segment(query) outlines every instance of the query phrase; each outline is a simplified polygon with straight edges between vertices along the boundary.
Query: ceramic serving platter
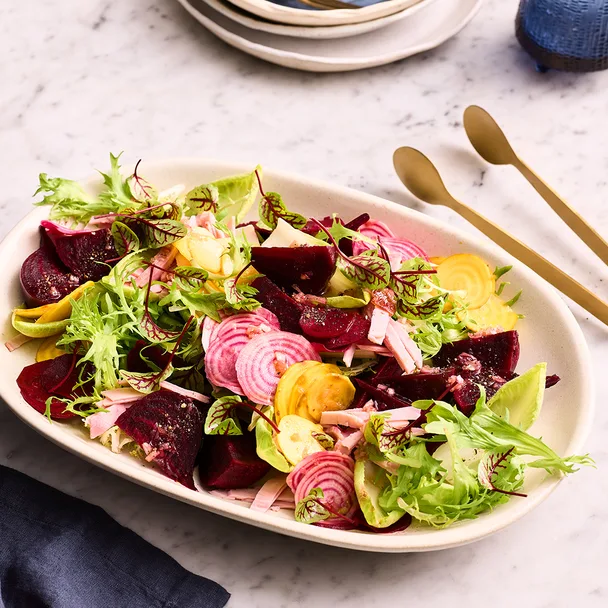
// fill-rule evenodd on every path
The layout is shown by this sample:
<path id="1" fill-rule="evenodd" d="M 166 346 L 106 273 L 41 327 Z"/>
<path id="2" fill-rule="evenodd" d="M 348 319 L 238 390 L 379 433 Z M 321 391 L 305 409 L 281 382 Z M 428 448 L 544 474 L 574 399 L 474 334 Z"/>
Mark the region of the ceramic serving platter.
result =
<path id="1" fill-rule="evenodd" d="M 292 25 L 311 26 L 328 26 L 361 23 L 393 14 L 408 8 L 424 0 L 342 0 L 353 5 L 354 9 L 334 9 L 330 10 L 316 9 L 299 0 L 229 0 L 233 4 L 250 13 L 271 21 Z"/>
<path id="2" fill-rule="evenodd" d="M 211 32 L 228 44 L 249 54 L 273 63 L 287 67 L 314 72 L 334 72 L 358 70 L 388 64 L 436 47 L 455 35 L 468 24 L 481 7 L 483 0 L 435 0 L 397 22 L 377 30 L 338 40 L 310 40 L 256 31 L 236 22 L 198 0 L 195 8 L 186 0 L 178 0 L 190 14 Z"/>
<path id="3" fill-rule="evenodd" d="M 434 2 L 436 0 L 423 0 L 399 12 L 383 17 L 355 24 L 313 27 L 309 26 L 300 26 L 277 23 L 258 17 L 243 10 L 225 0 L 187 0 L 194 10 L 200 11 L 200 6 L 205 4 L 232 21 L 249 29 L 284 36 L 317 40 L 324 39 L 333 39 L 349 37 L 373 31 L 410 17 L 419 10 Z"/>
<path id="4" fill-rule="evenodd" d="M 522 371 L 541 361 L 547 361 L 549 370 L 562 376 L 562 381 L 548 392 L 541 415 L 529 432 L 542 438 L 561 455 L 581 453 L 592 421 L 593 407 L 589 354 L 582 333 L 569 309 L 554 290 L 524 266 L 493 245 L 436 220 L 391 202 L 355 190 L 313 181 L 307 177 L 264 171 L 266 189 L 280 192 L 294 210 L 308 216 L 326 216 L 329 210 L 349 219 L 365 211 L 375 218 L 389 223 L 397 234 L 413 240 L 432 255 L 443 256 L 459 252 L 470 252 L 481 256 L 492 266 L 514 265 L 509 277 L 513 289 L 524 289 L 517 311 L 526 316 L 518 327 L 522 349 L 518 371 Z M 22 399 L 15 381 L 22 368 L 34 361 L 35 345 L 27 344 L 12 353 L 0 347 L 0 368 L 2 372 L 0 395 L 17 416 L 45 437 L 78 456 L 116 474 L 155 491 L 214 513 L 282 534 L 326 544 L 360 550 L 386 552 L 414 552 L 453 547 L 481 539 L 516 521 L 545 500 L 561 481 L 540 471 L 529 471 L 523 491 L 529 495 L 524 499 L 516 498 L 475 520 L 463 522 L 444 529 L 416 525 L 401 533 L 387 534 L 335 530 L 297 523 L 291 511 L 261 513 L 252 511 L 244 504 L 212 496 L 202 488 L 197 493 L 165 477 L 151 466 L 126 454 L 115 454 L 97 442 L 88 439 L 81 422 L 49 422 Z M 3 261 L 0 289 L 0 318 L 2 322 L 2 343 L 15 335 L 9 321 L 11 310 L 22 302 L 19 280 L 19 270 L 24 259 L 38 247 L 40 222 L 48 212 L 48 208 L 37 208 L 15 227 L 0 246 L 0 256 Z M 223 177 L 249 171 L 254 167 L 205 160 L 187 159 L 145 164 L 145 176 L 161 190 L 180 183 L 188 188 Z M 100 184 L 96 176 L 87 183 L 92 192 Z"/>

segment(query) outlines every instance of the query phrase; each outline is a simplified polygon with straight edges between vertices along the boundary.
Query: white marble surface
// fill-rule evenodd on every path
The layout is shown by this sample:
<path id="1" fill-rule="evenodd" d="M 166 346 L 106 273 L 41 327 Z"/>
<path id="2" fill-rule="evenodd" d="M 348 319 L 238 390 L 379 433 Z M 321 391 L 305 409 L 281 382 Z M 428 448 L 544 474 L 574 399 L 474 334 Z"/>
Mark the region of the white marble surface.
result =
<path id="1" fill-rule="evenodd" d="M 513 37 L 516 0 L 489 0 L 473 23 L 455 39 L 439 49 L 410 60 L 366 72 L 331 75 L 299 73 L 260 62 L 222 44 L 190 19 L 174 0 L 41 0 L 37 3 L 5 0 L 0 4 L 0 149 L 2 182 L 0 234 L 4 235 L 28 210 L 38 171 L 78 177 L 105 166 L 108 151 L 126 150 L 130 158 L 199 155 L 254 162 L 323 178 L 387 197 L 464 225 L 446 210 L 424 208 L 406 196 L 391 169 L 391 152 L 403 143 L 420 147 L 436 159 L 452 190 L 548 256 L 603 297 L 608 297 L 607 273 L 511 169 L 488 167 L 471 152 L 461 126 L 462 108 L 478 102 L 496 114 L 522 154 L 602 232 L 608 234 L 606 120 L 608 75 L 538 74 Z M 608 357 L 607 329 L 574 307 L 593 353 L 599 394 L 596 422 L 587 446 L 598 462 L 599 470 L 585 470 L 565 482 L 539 509 L 506 531 L 474 545 L 439 553 L 387 556 L 356 553 L 301 542 L 237 524 L 153 494 L 88 465 L 35 435 L 0 404 L 0 461 L 107 509 L 114 517 L 166 551 L 191 570 L 218 580 L 232 592 L 231 606 L 446 606 L 599 607 L 608 605 L 608 585 L 605 572 L 608 537 L 608 484 L 606 476 L 608 419 L 603 378 Z"/>

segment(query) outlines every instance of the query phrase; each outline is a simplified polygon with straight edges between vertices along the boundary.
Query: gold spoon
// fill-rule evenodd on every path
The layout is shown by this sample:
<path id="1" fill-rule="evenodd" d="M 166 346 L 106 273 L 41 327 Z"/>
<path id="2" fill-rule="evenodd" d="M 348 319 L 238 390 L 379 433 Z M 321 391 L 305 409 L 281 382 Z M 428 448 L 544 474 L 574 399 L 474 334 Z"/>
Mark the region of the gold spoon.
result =
<path id="1" fill-rule="evenodd" d="M 557 214 L 605 264 L 608 264 L 608 243 L 571 207 L 520 159 L 511 146 L 502 130 L 489 113 L 480 107 L 473 105 L 466 108 L 464 115 L 464 126 L 468 137 L 475 150 L 488 162 L 495 165 L 512 165 L 522 174 Z"/>
<path id="2" fill-rule="evenodd" d="M 397 174 L 404 185 L 414 196 L 430 204 L 446 206 L 459 214 L 496 243 L 602 322 L 608 326 L 608 305 L 564 272 L 521 242 L 469 207 L 455 199 L 447 190 L 436 168 L 424 154 L 411 147 L 401 147 L 395 151 L 393 158 L 394 166 Z"/>

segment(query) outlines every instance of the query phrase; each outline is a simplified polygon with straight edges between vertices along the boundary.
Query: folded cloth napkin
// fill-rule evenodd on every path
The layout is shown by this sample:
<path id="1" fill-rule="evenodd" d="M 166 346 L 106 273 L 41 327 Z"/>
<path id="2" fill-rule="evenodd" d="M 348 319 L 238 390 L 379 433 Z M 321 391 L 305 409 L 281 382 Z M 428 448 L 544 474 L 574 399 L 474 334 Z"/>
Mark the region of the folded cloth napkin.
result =
<path id="1" fill-rule="evenodd" d="M 100 508 L 65 494 L 12 469 L 0 466 L 0 608 L 222 608 L 230 597 L 227 591 L 216 583 L 188 572 L 170 557 L 115 521 Z"/>

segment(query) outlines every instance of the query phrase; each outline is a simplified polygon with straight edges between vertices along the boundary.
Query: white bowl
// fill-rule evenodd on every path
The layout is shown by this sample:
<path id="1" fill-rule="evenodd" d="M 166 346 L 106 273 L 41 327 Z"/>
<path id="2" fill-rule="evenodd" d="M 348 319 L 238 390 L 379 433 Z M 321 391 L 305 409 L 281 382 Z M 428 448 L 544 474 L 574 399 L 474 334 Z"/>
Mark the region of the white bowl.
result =
<path id="1" fill-rule="evenodd" d="M 517 311 L 526 315 L 519 328 L 522 348 L 519 372 L 541 361 L 547 361 L 549 370 L 562 376 L 562 381 L 548 391 L 542 413 L 530 432 L 542 438 L 562 456 L 581 452 L 592 421 L 593 403 L 590 357 L 581 331 L 569 309 L 553 289 L 524 266 L 493 245 L 436 220 L 386 200 L 347 188 L 316 182 L 307 177 L 264 171 L 265 189 L 280 192 L 293 210 L 311 216 L 325 216 L 331 210 L 348 219 L 365 211 L 375 218 L 389 222 L 396 233 L 412 239 L 433 255 L 448 255 L 459 251 L 480 254 L 492 266 L 514 265 L 509 276 L 513 289 L 524 288 Z M 34 361 L 34 345 L 28 344 L 12 353 L 0 348 L 0 368 L 4 370 L 0 395 L 21 419 L 45 437 L 81 457 L 138 484 L 205 510 L 273 531 L 307 540 L 354 549 L 385 552 L 413 552 L 453 547 L 481 539 L 513 523 L 545 500 L 559 483 L 560 477 L 548 477 L 540 471 L 531 471 L 527 476 L 524 488 L 528 498 L 516 498 L 479 518 L 439 530 L 417 525 L 401 533 L 383 534 L 334 530 L 297 523 L 290 512 L 254 513 L 245 505 L 215 497 L 205 491 L 195 492 L 165 477 L 151 466 L 126 454 L 116 455 L 98 442 L 87 439 L 80 423 L 50 422 L 23 401 L 15 381 L 22 368 Z M 0 318 L 5 319 L 2 342 L 14 336 L 9 320 L 11 310 L 22 302 L 18 272 L 24 259 L 39 246 L 38 225 L 48 212 L 48 208 L 37 208 L 15 227 L 0 246 L 0 254 L 4 267 L 0 292 Z M 252 168 L 207 160 L 186 159 L 144 164 L 142 171 L 148 179 L 162 190 L 180 182 L 189 187 L 225 176 L 241 173 Z M 92 190 L 101 183 L 97 175 L 87 183 Z"/>
<path id="2" fill-rule="evenodd" d="M 233 4 L 246 11 L 268 20 L 292 25 L 313 26 L 328 26 L 360 23 L 390 15 L 408 8 L 420 2 L 424 2 L 428 0 L 385 0 L 369 6 L 351 9 L 313 10 L 294 8 L 283 6 L 267 0 L 230 0 Z"/>
<path id="3" fill-rule="evenodd" d="M 430 4 L 426 3 L 400 20 L 378 30 L 338 40 L 308 40 L 251 29 L 233 21 L 202 2 L 198 2 L 195 9 L 187 0 L 178 0 L 189 13 L 211 32 L 228 44 L 258 58 L 290 68 L 316 72 L 337 72 L 364 69 L 391 63 L 438 46 L 455 35 L 471 21 L 481 7 L 483 0 L 435 0 Z"/>
<path id="4" fill-rule="evenodd" d="M 358 35 L 376 30 L 410 17 L 421 9 L 425 8 L 437 0 L 424 0 L 396 13 L 361 23 L 315 27 L 290 25 L 272 22 L 248 13 L 225 0 L 183 0 L 189 3 L 194 11 L 200 12 L 200 7 L 206 5 L 231 20 L 247 28 L 272 34 L 296 38 L 315 39 L 338 39 Z"/>

